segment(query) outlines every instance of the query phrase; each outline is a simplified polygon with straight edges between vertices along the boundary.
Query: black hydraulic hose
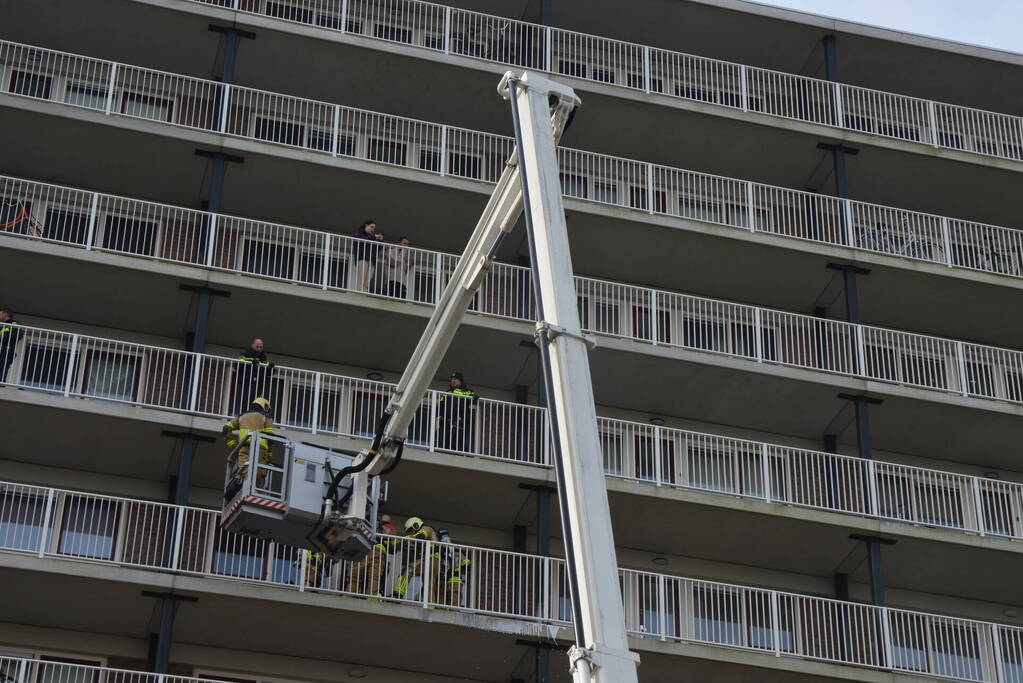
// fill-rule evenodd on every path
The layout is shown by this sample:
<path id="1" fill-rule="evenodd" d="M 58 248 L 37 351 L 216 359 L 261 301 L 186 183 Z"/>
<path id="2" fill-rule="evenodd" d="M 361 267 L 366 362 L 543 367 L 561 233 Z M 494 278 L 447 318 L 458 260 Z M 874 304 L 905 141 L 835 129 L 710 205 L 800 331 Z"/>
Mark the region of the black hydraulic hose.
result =
<path id="1" fill-rule="evenodd" d="M 403 455 L 404 441 L 401 441 L 398 446 L 393 462 L 384 470 L 380 474 L 379 476 L 385 476 L 394 471 L 399 464 Z"/>
<path id="2" fill-rule="evenodd" d="M 346 467 L 341 469 L 335 474 L 327 491 L 326 498 L 333 500 L 336 495 L 338 487 L 343 479 L 350 474 L 356 473 L 364 470 L 370 465 L 377 455 L 380 445 L 385 427 L 391 416 L 390 413 L 384 412 L 379 419 L 374 439 L 366 457 L 360 464 Z"/>
<path id="3" fill-rule="evenodd" d="M 550 354 L 547 339 L 541 339 L 538 344 L 541 366 L 544 378 L 549 420 L 551 427 L 560 516 L 562 524 L 566 554 L 566 562 L 572 609 L 576 644 L 581 648 L 587 643 L 579 595 L 574 550 L 574 534 L 570 522 L 568 500 L 557 415 L 557 406 L 551 394 L 552 380 Z M 538 319 L 545 322 L 539 275 L 537 268 L 538 259 L 533 229 L 534 224 L 532 218 L 526 170 L 522 155 L 524 147 L 521 123 L 517 106 L 518 79 L 509 79 L 509 99 L 511 106 L 515 139 L 518 151 L 518 158 L 528 245 L 532 267 L 531 272 L 532 283 L 535 295 Z"/>

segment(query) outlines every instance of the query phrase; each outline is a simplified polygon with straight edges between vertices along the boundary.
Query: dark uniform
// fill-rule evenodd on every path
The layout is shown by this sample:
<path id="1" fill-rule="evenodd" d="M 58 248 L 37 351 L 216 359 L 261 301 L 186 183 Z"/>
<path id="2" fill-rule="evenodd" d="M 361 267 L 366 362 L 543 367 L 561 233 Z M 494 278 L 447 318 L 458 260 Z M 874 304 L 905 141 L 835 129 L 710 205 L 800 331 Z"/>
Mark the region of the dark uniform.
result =
<path id="1" fill-rule="evenodd" d="M 238 360 L 243 362 L 236 366 L 235 412 L 240 412 L 249 405 L 257 397 L 261 396 L 273 398 L 270 391 L 274 364 L 268 361 L 265 352 L 249 348 L 239 355 Z"/>
<path id="2" fill-rule="evenodd" d="M 462 452 L 473 452 L 475 411 L 479 396 L 464 383 L 461 373 L 453 373 L 452 378 L 463 382 L 460 386 L 450 389 L 448 393 L 440 395 L 438 409 L 439 421 L 436 447 L 441 449 Z"/>
<path id="3" fill-rule="evenodd" d="M 0 383 L 6 382 L 9 369 L 13 362 L 16 350 L 21 333 L 16 322 L 11 320 L 6 322 L 0 322 Z"/>

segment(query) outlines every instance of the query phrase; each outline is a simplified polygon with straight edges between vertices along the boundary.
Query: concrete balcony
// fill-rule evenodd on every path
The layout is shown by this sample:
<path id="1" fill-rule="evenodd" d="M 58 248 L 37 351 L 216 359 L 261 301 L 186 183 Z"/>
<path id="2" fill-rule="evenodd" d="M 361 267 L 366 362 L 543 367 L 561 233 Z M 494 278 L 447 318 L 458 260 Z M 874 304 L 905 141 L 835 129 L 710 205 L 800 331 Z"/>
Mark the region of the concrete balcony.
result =
<path id="1" fill-rule="evenodd" d="M 336 209 L 321 198 L 345 189 L 347 212 L 417 229 L 437 248 L 459 248 L 511 146 L 510 139 L 456 128 L 179 77 L 50 52 L 17 48 L 22 59 L 36 53 L 50 55 L 49 75 L 22 85 L 8 99 L 13 119 L 33 134 L 5 138 L 10 170 L 30 176 L 70 178 L 120 192 L 127 190 L 178 203 L 194 202 L 195 182 L 204 172 L 205 160 L 193 155 L 193 144 L 248 155 L 250 162 L 232 167 L 224 204 L 244 214 L 310 224 L 337 225 Z M 578 271 L 613 279 L 644 279 L 646 284 L 806 311 L 822 304 L 841 311 L 828 261 L 851 261 L 875 270 L 861 282 L 861 299 L 868 318 L 877 323 L 1004 344 L 1014 343 L 1023 328 L 1000 315 L 1023 284 L 1023 241 L 1016 230 L 800 192 L 563 148 L 560 161 Z M 118 150 L 127 145 L 160 162 L 127 175 Z M 81 154 L 56 168 L 36 148 L 39 143 L 58 151 L 72 144 Z M 79 81 L 104 84 L 92 100 L 75 99 Z M 930 307 L 937 296 L 963 315 L 935 316 Z M 744 277 L 721 278 L 720 262 L 734 263 Z M 164 104 L 150 109 L 135 103 L 138 98 L 154 97 Z M 502 256 L 515 259 L 521 246 L 510 242 Z M 421 209 L 444 204 L 443 215 Z M 650 265 L 638 271 L 629 265 L 636 260 Z M 684 228 L 668 235 L 657 226 Z M 88 123 L 103 123 L 111 126 L 100 131 Z M 167 138 L 141 136 L 144 130 Z"/>
<path id="2" fill-rule="evenodd" d="M 0 527 L 0 561 L 7 586 L 26 587 L 33 583 L 71 609 L 44 615 L 9 605 L 4 608 L 5 621 L 62 628 L 74 622 L 88 631 L 89 615 L 103 612 L 84 609 L 98 599 L 127 598 L 123 584 L 173 585 L 179 594 L 201 594 L 199 602 L 189 606 L 183 630 L 192 631 L 205 616 L 211 644 L 240 644 L 230 629 L 216 628 L 225 615 L 235 612 L 238 598 L 249 598 L 246 614 L 258 619 L 265 601 L 273 601 L 275 618 L 282 629 L 305 613 L 310 625 L 325 619 L 316 608 L 327 607 L 336 625 L 357 618 L 369 632 L 390 627 L 418 634 L 426 642 L 443 643 L 452 626 L 466 626 L 486 632 L 471 638 L 496 641 L 476 652 L 484 660 L 503 652 L 500 634 L 566 639 L 570 637 L 563 562 L 556 558 L 399 539 L 377 585 L 345 563 L 326 565 L 295 549 L 219 532 L 216 511 L 5 483 L 0 488 L 0 508 L 6 512 Z M 867 670 L 922 674 L 967 681 L 1014 681 L 1017 653 L 1023 650 L 1023 629 L 1000 624 L 816 598 L 803 595 L 624 569 L 620 573 L 628 628 L 636 651 L 701 659 L 702 649 L 689 650 L 688 643 L 723 647 L 712 659 L 745 665 L 842 678 L 841 665 L 860 669 L 858 680 L 875 680 Z M 465 568 L 465 582 L 454 592 L 428 566 L 435 552 L 450 553 Z M 319 658 L 336 656 L 336 627 L 331 641 L 315 638 L 311 633 L 288 654 Z M 273 642 L 272 632 L 244 634 L 252 650 Z M 122 619 L 130 619 L 146 600 L 135 595 L 123 605 Z M 398 597 L 388 590 L 402 574 L 411 574 L 408 591 Z M 422 580 L 406 569 L 423 563 Z M 736 660 L 733 650 L 755 655 Z M 357 597 L 380 597 L 377 602 L 359 601 Z M 372 661 L 375 650 L 358 655 Z"/>
<path id="3" fill-rule="evenodd" d="M 1015 185 L 1019 162 L 945 147 L 984 150 L 1013 146 L 999 138 L 1020 134 L 1016 119 L 935 103 L 942 115 L 931 125 L 930 102 L 815 80 L 668 52 L 668 74 L 654 75 L 650 94 L 641 87 L 622 87 L 640 77 L 627 71 L 642 47 L 568 33 L 563 42 L 568 50 L 594 53 L 555 59 L 562 76 L 585 93 L 589 109 L 600 116 L 580 117 L 568 141 L 613 155 L 636 156 L 667 165 L 687 164 L 710 172 L 787 186 L 831 190 L 826 176 L 811 178 L 823 158 L 817 142 L 839 140 L 850 146 L 871 148 L 850 163 L 853 196 L 864 201 L 901 205 L 927 212 L 966 215 L 991 223 L 1012 223 L 1016 218 L 1005 198 Z M 54 23 L 77 27 L 80 7 L 51 8 L 60 21 L 41 16 L 33 7 L 8 37 L 127 60 L 140 53 L 139 37 L 191 25 L 175 35 L 197 48 L 186 55 L 175 47 L 179 42 L 145 44 L 152 65 L 171 71 L 205 75 L 218 58 L 221 36 L 207 32 L 207 24 L 236 22 L 261 34 L 239 65 L 237 83 L 321 99 L 344 97 L 351 104 L 493 131 L 507 131 L 507 111 L 492 92 L 496 74 L 507 68 L 499 63 L 423 46 L 436 45 L 430 29 L 386 27 L 395 21 L 391 6 L 365 7 L 359 34 L 257 14 L 231 11 L 188 0 L 146 0 L 142 8 L 117 0 L 106 14 L 122 24 L 121 30 L 68 35 L 55 30 Z M 502 19 L 490 26 L 482 15 L 468 13 L 466 32 L 497 33 L 510 24 Z M 424 21 L 433 22 L 444 7 L 393 2 Z M 621 135 L 622 130 L 687 131 L 686 136 Z M 742 109 L 741 73 L 747 73 L 747 106 Z M 281 55 L 303 55 L 297 63 L 280 59 Z M 839 106 L 832 105 L 835 87 L 842 91 Z M 958 190 L 968 185 L 975 189 L 966 196 Z M 482 27 L 473 27 L 472 17 L 481 17 Z M 299 7 L 295 4 L 269 3 L 282 8 Z M 830 124 L 843 116 L 843 129 Z"/>
<path id="4" fill-rule="evenodd" d="M 1023 487 L 1019 484 L 888 462 L 871 462 L 770 443 L 601 416 L 601 440 L 617 534 L 643 567 L 653 553 L 668 553 L 827 577 L 857 549 L 848 533 L 881 533 L 901 540 L 886 555 L 890 586 L 1013 604 L 1023 602 L 1023 595 L 1006 594 L 1014 566 L 1003 553 L 1018 553 L 1023 532 Z M 226 416 L 234 413 L 237 381 L 246 366 L 232 359 L 27 328 L 19 360 L 9 373 L 2 424 L 10 454 L 2 467 L 23 480 L 89 481 L 100 490 L 147 490 L 161 498 L 166 474 L 177 470 L 176 442 L 160 437 L 161 430 L 216 435 Z M 472 431 L 455 440 L 438 429 L 438 393 L 430 392 L 412 429 L 408 461 L 391 477 L 395 511 L 429 515 L 456 529 L 466 524 L 465 509 L 475 510 L 470 524 L 497 531 L 502 542 L 531 496 L 517 484 L 549 485 L 552 481 L 545 410 L 486 398 L 473 410 Z M 393 386 L 388 383 L 279 366 L 267 384 L 277 423 L 296 439 L 354 450 L 362 448 Z M 223 478 L 223 446 L 200 443 L 192 474 L 193 499 L 216 505 Z M 47 425 L 57 420 L 61 426 L 42 450 L 34 445 L 37 431 L 16 425 Z M 980 561 L 998 581 L 965 583 L 956 579 Z M 81 461 L 82 444 L 103 444 L 87 462 Z M 663 520 L 687 519 L 668 535 Z M 461 490 L 460 496 L 437 498 L 437 490 Z"/>

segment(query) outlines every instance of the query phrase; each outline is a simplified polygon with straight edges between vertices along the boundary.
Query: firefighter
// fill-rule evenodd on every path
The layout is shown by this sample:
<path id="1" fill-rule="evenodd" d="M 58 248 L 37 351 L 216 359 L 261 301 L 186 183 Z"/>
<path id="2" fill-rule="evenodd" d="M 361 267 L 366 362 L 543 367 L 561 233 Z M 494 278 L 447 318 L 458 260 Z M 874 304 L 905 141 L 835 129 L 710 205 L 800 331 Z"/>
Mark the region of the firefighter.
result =
<path id="1" fill-rule="evenodd" d="M 322 553 L 314 552 L 307 550 L 303 550 L 306 564 L 305 571 L 305 585 L 311 587 L 317 588 L 322 587 L 321 584 L 325 562 L 325 558 Z"/>
<path id="2" fill-rule="evenodd" d="M 12 364 L 21 332 L 10 311 L 5 308 L 0 308 L 0 383 L 5 383 L 9 369 Z"/>
<path id="3" fill-rule="evenodd" d="M 462 452 L 473 452 L 474 428 L 474 412 L 480 397 L 465 383 L 463 373 L 453 372 L 449 381 L 449 392 L 439 397 L 438 448 Z"/>
<path id="4" fill-rule="evenodd" d="M 234 463 L 238 469 L 236 477 L 238 487 L 247 479 L 250 441 L 245 438 L 253 432 L 272 434 L 274 430 L 270 415 L 271 407 L 270 402 L 265 397 L 259 396 L 253 400 L 248 410 L 226 423 L 222 430 L 226 443 L 232 453 L 238 444 L 244 442 L 238 450 Z M 266 464 L 270 462 L 269 442 L 265 439 L 259 438 L 259 464 Z M 259 472 L 257 480 L 257 487 L 264 487 L 267 472 Z M 232 463 L 230 454 L 228 462 Z"/>
<path id="5" fill-rule="evenodd" d="M 440 529 L 438 532 L 441 544 L 440 580 L 443 584 L 438 586 L 435 594 L 439 596 L 439 603 L 448 606 L 459 606 L 462 599 L 462 591 L 466 578 L 467 570 L 470 560 L 461 550 L 453 546 L 450 535 L 446 529 Z"/>
<path id="6" fill-rule="evenodd" d="M 382 592 L 382 583 L 388 560 L 388 553 L 393 550 L 396 540 L 392 538 L 385 538 L 378 536 L 376 544 L 364 558 L 350 566 L 346 589 L 350 593 L 370 596 L 369 600 L 378 600 Z M 390 515 L 382 514 L 379 520 L 377 533 L 393 536 L 397 531 L 391 522 Z"/>
<path id="7" fill-rule="evenodd" d="M 236 368 L 236 380 L 235 402 L 236 408 L 239 412 L 256 397 L 269 395 L 274 365 L 268 359 L 265 353 L 263 340 L 257 338 L 252 341 L 249 348 L 241 352 L 238 357 L 239 363 Z"/>
<path id="8" fill-rule="evenodd" d="M 410 579 L 422 576 L 428 543 L 405 542 L 400 544 L 399 551 L 403 554 L 399 559 L 401 566 L 401 573 L 395 581 L 394 593 L 396 597 L 405 597 Z M 438 542 L 440 537 L 433 527 L 424 524 L 423 520 L 418 517 L 410 517 L 405 523 L 404 527 L 405 531 L 403 539 Z M 436 586 L 440 571 L 440 552 L 435 546 L 428 546 L 432 555 L 430 565 L 430 585 Z"/>

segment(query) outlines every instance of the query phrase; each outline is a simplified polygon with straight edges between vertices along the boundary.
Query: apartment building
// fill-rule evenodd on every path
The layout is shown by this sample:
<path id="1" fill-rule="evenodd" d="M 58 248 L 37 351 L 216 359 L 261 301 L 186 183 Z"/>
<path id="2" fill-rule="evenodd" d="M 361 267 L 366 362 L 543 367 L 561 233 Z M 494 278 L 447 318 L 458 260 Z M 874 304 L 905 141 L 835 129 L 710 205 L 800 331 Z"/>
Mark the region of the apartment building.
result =
<path id="1" fill-rule="evenodd" d="M 39 0 L 2 6 L 0 30 L 0 304 L 14 309 L 17 336 L 0 349 L 0 481 L 0 672 L 10 681 L 422 681 L 565 681 L 571 630 L 546 418 L 532 338 L 534 313 L 523 232 L 507 238 L 444 364 L 480 393 L 470 437 L 455 444 L 438 433 L 443 376 L 425 400 L 402 465 L 390 478 L 389 513 L 447 527 L 468 564 L 466 583 L 454 600 L 421 581 L 400 598 L 353 585 L 346 565 L 316 571 L 298 550 L 223 533 L 218 528 L 225 451 L 219 429 L 236 408 L 237 352 L 259 336 L 275 364 L 270 396 L 282 435 L 325 447 L 358 449 L 366 440 L 512 148 L 509 109 L 494 88 L 508 67 L 542 70 L 574 87 L 584 102 L 558 153 L 582 324 L 597 342 L 590 359 L 628 626 L 642 681 L 1023 681 L 1023 600 L 1017 578 L 1023 532 L 1023 475 L 1015 454 L 1023 408 L 1023 325 L 1012 315 L 1023 287 L 1023 240 L 1015 225 L 1015 185 L 1023 168 L 1023 119 L 1013 90 L 1023 57 L 733 0 L 432 3 L 401 0 Z M 371 218 L 388 239 L 369 292 L 356 287 L 353 232 Z M 387 287 L 388 258 L 407 264 L 403 290 Z"/>

